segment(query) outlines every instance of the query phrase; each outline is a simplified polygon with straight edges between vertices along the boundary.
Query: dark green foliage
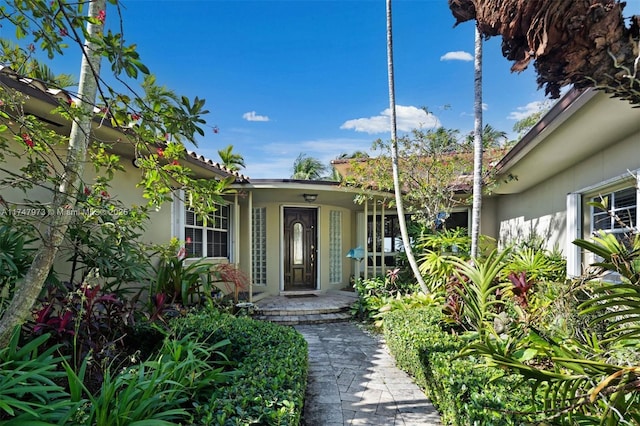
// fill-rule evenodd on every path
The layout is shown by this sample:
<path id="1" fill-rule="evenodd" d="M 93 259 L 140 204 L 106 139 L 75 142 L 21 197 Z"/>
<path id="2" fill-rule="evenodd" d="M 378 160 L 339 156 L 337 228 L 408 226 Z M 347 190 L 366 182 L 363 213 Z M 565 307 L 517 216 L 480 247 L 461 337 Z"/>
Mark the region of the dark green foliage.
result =
<path id="1" fill-rule="evenodd" d="M 532 388 L 517 376 L 502 377 L 501 370 L 483 365 L 481 359 L 472 357 L 456 358 L 460 350 L 467 345 L 472 337 L 458 336 L 441 323 L 443 316 L 439 308 L 431 308 L 391 312 L 386 316 L 384 326 L 385 339 L 396 360 L 398 366 L 413 376 L 418 384 L 425 389 L 434 404 L 440 410 L 443 423 L 460 426 L 475 425 L 516 425 L 527 424 L 528 419 L 525 415 L 517 413 L 536 411 L 530 404 Z"/>
<path id="2" fill-rule="evenodd" d="M 25 238 L 25 233 L 8 225 L 2 225 L 0 228 L 0 314 L 3 310 L 5 304 L 12 298 L 15 288 L 16 282 L 25 275 L 31 263 L 34 250 L 28 247 L 34 240 Z"/>
<path id="3" fill-rule="evenodd" d="M 307 344 L 303 337 L 293 329 L 269 323 L 256 321 L 246 317 L 239 318 L 213 311 L 202 311 L 183 318 L 176 319 L 171 323 L 179 337 L 191 332 L 195 338 L 210 341 L 217 341 L 228 339 L 230 343 L 225 354 L 237 369 L 237 375 L 232 382 L 217 388 L 211 393 L 209 401 L 198 406 L 196 416 L 198 424 L 207 425 L 263 424 L 270 425 L 298 425 L 301 417 L 306 386 L 308 365 Z"/>
<path id="4" fill-rule="evenodd" d="M 84 366 L 80 370 L 80 375 L 75 375 L 68 367 L 72 399 L 84 402 L 82 417 L 76 420 L 88 425 L 113 426 L 144 424 L 152 425 L 193 424 L 194 407 L 207 400 L 209 395 L 219 386 L 233 377 L 233 372 L 225 372 L 222 363 L 218 361 L 220 349 L 227 345 L 229 341 L 211 342 L 194 341 L 189 334 L 179 339 L 166 338 L 159 353 L 147 360 L 124 369 L 113 375 L 107 370 L 100 390 L 94 395 L 87 392 L 88 397 L 81 400 L 81 389 L 88 390 L 82 385 Z"/>
<path id="5" fill-rule="evenodd" d="M 372 321 L 382 307 L 386 305 L 394 298 L 404 295 L 410 294 L 418 290 L 417 284 L 399 279 L 400 269 L 389 270 L 386 277 L 375 277 L 364 280 L 358 279 L 354 285 L 356 291 L 359 297 L 352 307 L 351 312 L 357 319 L 367 321 Z"/>
<path id="6" fill-rule="evenodd" d="M 65 424 L 69 414 L 77 404 L 70 399 L 69 395 L 60 384 L 65 374 L 58 368 L 62 358 L 56 355 L 56 347 L 45 348 L 44 346 L 50 335 L 43 335 L 22 346 L 18 346 L 19 330 L 17 327 L 8 347 L 0 349 L 0 424 L 38 424 L 33 420 L 38 419 L 43 425 L 52 424 Z"/>

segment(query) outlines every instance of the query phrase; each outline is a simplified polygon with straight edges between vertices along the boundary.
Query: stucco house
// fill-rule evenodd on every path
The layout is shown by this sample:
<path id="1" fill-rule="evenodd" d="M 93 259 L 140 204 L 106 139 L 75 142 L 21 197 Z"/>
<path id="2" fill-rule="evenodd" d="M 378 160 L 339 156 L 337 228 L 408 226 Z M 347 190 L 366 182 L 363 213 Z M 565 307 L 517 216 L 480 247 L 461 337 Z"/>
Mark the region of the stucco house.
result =
<path id="1" fill-rule="evenodd" d="M 190 258 L 204 258 L 213 263 L 232 262 L 249 277 L 251 301 L 269 295 L 319 293 L 348 287 L 353 277 L 380 274 L 395 264 L 394 255 L 402 244 L 395 210 L 385 207 L 392 194 L 371 191 L 367 202 L 357 203 L 353 200 L 360 190 L 329 181 L 307 181 L 284 179 L 252 179 L 192 152 L 182 160 L 201 179 L 221 179 L 234 175 L 235 182 L 211 221 L 205 225 L 177 197 L 153 214 L 142 240 L 162 244 L 175 237 L 184 242 Z M 571 90 L 497 164 L 499 176 L 514 176 L 484 199 L 481 232 L 494 237 L 502 244 L 534 234 L 544 237 L 549 248 L 560 247 L 567 257 L 570 275 L 577 275 L 587 260 L 571 242 L 577 237 L 588 237 L 596 228 L 620 233 L 620 228 L 586 204 L 595 197 L 606 196 L 614 209 L 623 213 L 629 227 L 637 227 L 640 161 L 640 110 L 600 92 Z M 29 97 L 24 110 L 47 123 L 60 134 L 69 135 L 70 124 L 51 112 L 65 92 L 51 90 L 41 82 L 23 78 L 3 67 L 0 71 L 0 86 L 20 91 Z M 114 144 L 114 149 L 121 157 L 125 172 L 117 174 L 112 184 L 114 197 L 126 204 L 144 204 L 141 190 L 135 186 L 140 176 L 130 144 Z M 96 123 L 93 134 L 102 140 L 116 141 L 127 137 L 115 129 Z M 20 202 L 25 196 L 18 191 L 3 187 L 1 196 L 8 202 Z M 469 224 L 469 209 L 461 207 L 453 215 L 457 224 Z M 20 165 L 3 163 L 1 169 L 10 170 Z"/>

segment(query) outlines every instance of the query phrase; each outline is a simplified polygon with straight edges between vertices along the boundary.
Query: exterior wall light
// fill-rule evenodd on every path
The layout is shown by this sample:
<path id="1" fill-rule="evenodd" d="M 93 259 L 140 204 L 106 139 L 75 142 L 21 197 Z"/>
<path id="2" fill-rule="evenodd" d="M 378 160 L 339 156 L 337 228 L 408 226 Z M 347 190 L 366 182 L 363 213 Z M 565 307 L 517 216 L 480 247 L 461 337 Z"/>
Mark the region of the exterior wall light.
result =
<path id="1" fill-rule="evenodd" d="M 309 203 L 315 202 L 319 194 L 309 194 L 305 193 L 304 195 L 303 193 L 304 200 Z"/>

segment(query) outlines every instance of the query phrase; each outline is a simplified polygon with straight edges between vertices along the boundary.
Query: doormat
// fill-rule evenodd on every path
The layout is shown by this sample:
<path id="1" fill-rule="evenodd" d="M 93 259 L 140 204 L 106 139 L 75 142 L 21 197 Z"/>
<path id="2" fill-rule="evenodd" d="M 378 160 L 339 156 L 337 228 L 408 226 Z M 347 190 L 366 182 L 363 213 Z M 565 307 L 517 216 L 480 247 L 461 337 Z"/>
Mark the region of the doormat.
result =
<path id="1" fill-rule="evenodd" d="M 313 294 L 300 294 L 296 295 L 287 295 L 284 297 L 289 298 L 302 298 L 317 297 L 317 295 Z"/>

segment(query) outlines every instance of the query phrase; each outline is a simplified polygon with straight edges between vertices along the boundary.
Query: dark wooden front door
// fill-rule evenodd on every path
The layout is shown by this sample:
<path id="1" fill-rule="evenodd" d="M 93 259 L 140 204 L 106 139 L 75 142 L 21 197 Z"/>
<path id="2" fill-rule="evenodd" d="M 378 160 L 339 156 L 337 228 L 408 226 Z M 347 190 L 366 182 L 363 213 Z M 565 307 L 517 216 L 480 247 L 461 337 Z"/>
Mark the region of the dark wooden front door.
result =
<path id="1" fill-rule="evenodd" d="M 317 209 L 311 208 L 284 208 L 284 291 L 303 290 L 316 290 L 317 263 Z"/>

